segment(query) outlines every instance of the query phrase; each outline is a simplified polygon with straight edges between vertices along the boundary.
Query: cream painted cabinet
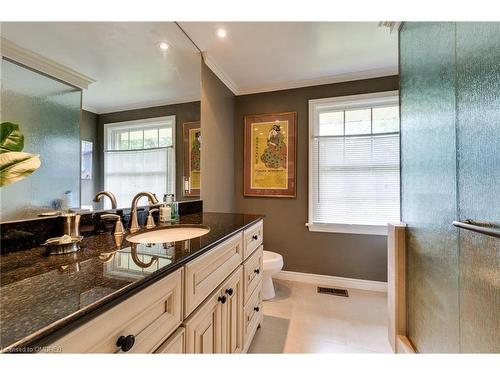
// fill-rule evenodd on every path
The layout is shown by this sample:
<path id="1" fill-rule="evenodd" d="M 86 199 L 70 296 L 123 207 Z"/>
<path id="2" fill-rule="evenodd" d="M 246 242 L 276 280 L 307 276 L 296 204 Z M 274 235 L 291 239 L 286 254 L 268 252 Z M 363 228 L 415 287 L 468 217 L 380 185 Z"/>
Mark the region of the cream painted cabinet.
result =
<path id="1" fill-rule="evenodd" d="M 204 254 L 189 262 L 182 268 L 172 273 L 59 339 L 54 344 L 60 346 L 64 352 L 75 353 L 188 353 L 239 353 L 246 352 L 262 319 L 262 254 L 263 226 L 261 220 L 248 229 L 237 233 Z"/>
<path id="2" fill-rule="evenodd" d="M 254 291 L 249 300 L 245 305 L 244 310 L 244 327 L 243 325 L 244 333 L 244 351 L 246 352 L 248 349 L 254 336 L 256 331 L 262 322 L 263 321 L 262 298 L 262 281 Z"/>
<path id="3" fill-rule="evenodd" d="M 183 323 L 186 331 L 186 353 L 209 354 L 222 353 L 222 310 L 223 308 L 222 299 L 219 291 L 216 291 Z"/>
<path id="4" fill-rule="evenodd" d="M 241 353 L 243 349 L 243 270 L 241 265 L 224 283 L 221 289 L 221 294 L 225 295 L 227 298 L 222 309 L 222 324 L 223 332 L 222 349 L 224 353 L 232 354 L 235 353 Z"/>
<path id="5" fill-rule="evenodd" d="M 206 253 L 186 264 L 184 268 L 185 272 L 185 297 L 184 302 L 185 306 L 184 313 L 184 317 L 189 316 L 195 309 L 202 302 L 242 263 L 242 255 L 243 251 L 242 238 L 242 234 L 238 233 Z"/>
<path id="6" fill-rule="evenodd" d="M 250 256 L 257 247 L 263 243 L 263 221 L 261 220 L 243 232 L 243 247 L 244 245 L 243 254 L 243 258 L 244 260 Z"/>
<path id="7" fill-rule="evenodd" d="M 54 342 L 53 345 L 60 347 L 64 353 L 150 353 L 156 350 L 180 325 L 182 321 L 182 269 L 180 269 L 141 291 Z"/>
<path id="8" fill-rule="evenodd" d="M 239 266 L 221 285 L 219 289 L 215 292 L 202 304 L 198 308 L 184 323 L 186 330 L 187 353 L 205 354 L 208 353 L 242 353 L 243 345 L 243 274 L 242 266 Z"/>
<path id="9" fill-rule="evenodd" d="M 185 327 L 179 327 L 175 332 L 175 333 L 170 336 L 155 352 L 155 354 L 181 354 L 185 353 Z"/>

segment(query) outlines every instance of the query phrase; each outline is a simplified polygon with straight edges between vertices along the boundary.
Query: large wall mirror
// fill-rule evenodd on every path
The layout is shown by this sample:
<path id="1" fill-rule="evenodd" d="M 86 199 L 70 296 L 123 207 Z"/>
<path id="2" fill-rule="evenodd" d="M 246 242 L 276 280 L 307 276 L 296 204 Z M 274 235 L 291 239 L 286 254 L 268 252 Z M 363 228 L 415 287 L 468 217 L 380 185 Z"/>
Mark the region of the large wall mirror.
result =
<path id="1" fill-rule="evenodd" d="M 4 22 L 1 26 L 2 37 L 1 142 L 0 148 L 1 174 L 1 222 L 26 219 L 68 209 L 94 211 L 111 208 L 110 199 L 93 200 L 99 191 L 111 191 L 116 197 L 118 208 L 130 207 L 132 196 L 141 191 L 152 191 L 160 201 L 167 195 L 174 194 L 176 200 L 199 199 L 201 162 L 200 157 L 201 138 L 200 103 L 201 57 L 197 49 L 174 22 Z"/>

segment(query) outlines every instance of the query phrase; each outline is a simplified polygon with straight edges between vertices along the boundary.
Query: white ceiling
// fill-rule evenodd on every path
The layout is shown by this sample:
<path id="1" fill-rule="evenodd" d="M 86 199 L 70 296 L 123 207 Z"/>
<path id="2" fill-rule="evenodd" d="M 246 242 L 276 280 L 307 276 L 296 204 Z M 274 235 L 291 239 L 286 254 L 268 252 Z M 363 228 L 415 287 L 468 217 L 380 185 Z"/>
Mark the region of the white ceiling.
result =
<path id="1" fill-rule="evenodd" d="M 180 22 L 181 26 L 205 55 L 206 62 L 236 95 L 357 79 L 393 74 L 397 74 L 398 60 L 398 38 L 397 31 L 391 33 L 389 28 L 378 27 L 378 22 L 186 22 Z M 228 32 L 224 39 L 219 38 L 216 33 L 218 28 L 223 28 Z"/>
<path id="2" fill-rule="evenodd" d="M 206 63 L 226 84 L 237 95 L 373 77 L 397 73 L 398 57 L 398 36 L 388 28 L 379 27 L 377 22 L 180 22 L 181 27 L 204 53 Z M 83 108 L 100 113 L 196 100 L 200 97 L 200 60 L 198 51 L 173 22 L 2 22 L 2 36 L 20 46 L 66 66 L 95 80 L 83 94 Z M 163 54 L 157 47 L 158 41 L 167 41 L 171 47 Z M 224 39 L 218 38 L 216 30 L 223 27 L 228 33 Z"/>
<path id="3" fill-rule="evenodd" d="M 200 92 L 200 57 L 198 51 L 177 26 L 171 22 L 2 22 L 2 37 L 22 47 L 74 70 L 95 80 L 83 93 L 83 108 L 98 113 L 104 113 L 121 110 L 195 100 L 199 100 Z M 171 47 L 164 53 L 158 49 L 159 41 L 166 41 Z"/>

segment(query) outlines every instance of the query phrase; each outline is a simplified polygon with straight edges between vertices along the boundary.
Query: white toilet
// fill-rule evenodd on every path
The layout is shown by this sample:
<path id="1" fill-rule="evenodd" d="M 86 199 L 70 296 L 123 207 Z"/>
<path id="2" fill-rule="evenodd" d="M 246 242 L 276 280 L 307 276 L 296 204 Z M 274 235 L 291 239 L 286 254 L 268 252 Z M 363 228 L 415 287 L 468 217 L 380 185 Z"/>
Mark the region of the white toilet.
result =
<path id="1" fill-rule="evenodd" d="M 271 299 L 275 297 L 275 292 L 273 283 L 272 276 L 280 271 L 283 267 L 283 258 L 280 254 L 273 252 L 267 251 L 263 251 L 263 287 L 262 292 L 263 300 L 267 300 Z"/>

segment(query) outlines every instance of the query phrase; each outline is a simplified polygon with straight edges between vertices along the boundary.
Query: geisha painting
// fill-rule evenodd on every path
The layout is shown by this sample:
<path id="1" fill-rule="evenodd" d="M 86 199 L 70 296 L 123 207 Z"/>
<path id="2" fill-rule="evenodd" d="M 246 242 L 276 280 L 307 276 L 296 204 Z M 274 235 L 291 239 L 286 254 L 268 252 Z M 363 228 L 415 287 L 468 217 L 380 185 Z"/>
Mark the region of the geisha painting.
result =
<path id="1" fill-rule="evenodd" d="M 200 171 L 201 161 L 201 130 L 192 130 L 192 138 L 190 146 L 190 155 L 191 171 L 195 171 L 199 172 Z"/>
<path id="2" fill-rule="evenodd" d="M 183 135 L 184 157 L 184 196 L 192 197 L 200 195 L 201 165 L 201 132 L 200 121 L 194 122 L 187 122 L 183 124 Z"/>
<path id="3" fill-rule="evenodd" d="M 245 116 L 245 182 L 244 186 L 246 195 L 285 197 L 295 197 L 295 135 L 296 129 L 295 113 L 284 113 L 286 114 Z"/>
<path id="4" fill-rule="evenodd" d="M 274 124 L 271 130 L 269 131 L 267 141 L 267 147 L 263 153 L 260 158 L 262 162 L 266 165 L 266 167 L 275 169 L 280 168 L 286 169 L 287 153 L 287 149 L 285 137 L 281 131 L 281 126 L 278 124 Z"/>

